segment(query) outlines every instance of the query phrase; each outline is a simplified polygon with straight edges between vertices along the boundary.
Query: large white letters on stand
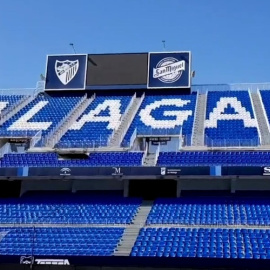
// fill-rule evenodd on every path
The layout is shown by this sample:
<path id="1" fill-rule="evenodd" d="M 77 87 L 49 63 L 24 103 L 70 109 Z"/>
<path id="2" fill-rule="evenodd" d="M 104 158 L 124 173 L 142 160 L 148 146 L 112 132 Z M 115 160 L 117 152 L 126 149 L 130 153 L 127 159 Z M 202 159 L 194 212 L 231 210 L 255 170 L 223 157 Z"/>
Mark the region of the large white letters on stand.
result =
<path id="1" fill-rule="evenodd" d="M 236 97 L 223 97 L 225 98 L 220 98 L 220 99 L 217 103 L 217 105 L 209 115 L 209 119 L 205 120 L 205 127 L 208 128 L 217 128 L 217 121 L 220 120 L 243 120 L 245 128 L 246 127 L 257 127 L 257 122 L 255 118 L 251 118 L 251 115 Z M 235 110 L 236 114 L 224 114 L 225 110 L 228 106 L 229 104 Z"/>
<path id="2" fill-rule="evenodd" d="M 53 122 L 27 122 L 44 107 L 48 104 L 48 101 L 40 101 L 26 113 L 17 120 L 9 127 L 8 126 L 8 130 L 45 130 L 49 128 L 52 123 Z"/>
<path id="3" fill-rule="evenodd" d="M 190 100 L 174 99 L 161 99 L 163 100 L 153 102 L 140 111 L 139 115 L 141 119 L 140 120 L 147 126 L 149 126 L 153 128 L 163 128 L 165 129 L 170 128 L 174 128 L 177 126 L 182 126 L 184 121 L 188 120 L 188 116 L 192 116 L 192 110 L 165 111 L 163 114 L 165 116 L 175 116 L 175 120 L 158 120 L 152 117 L 151 114 L 152 111 L 163 106 L 169 105 L 178 107 L 180 108 L 189 103 L 190 103 Z"/>
<path id="4" fill-rule="evenodd" d="M 121 100 L 106 100 L 102 103 L 98 105 L 94 110 L 92 110 L 87 114 L 83 115 L 81 119 L 77 122 L 73 123 L 73 125 L 68 129 L 71 130 L 80 130 L 85 123 L 88 122 L 107 122 L 109 123 L 107 127 L 107 129 L 115 129 L 119 127 L 121 117 L 121 113 L 120 109 L 121 105 Z M 107 109 L 108 107 L 110 114 L 109 116 L 99 116 L 102 110 L 103 111 Z"/>

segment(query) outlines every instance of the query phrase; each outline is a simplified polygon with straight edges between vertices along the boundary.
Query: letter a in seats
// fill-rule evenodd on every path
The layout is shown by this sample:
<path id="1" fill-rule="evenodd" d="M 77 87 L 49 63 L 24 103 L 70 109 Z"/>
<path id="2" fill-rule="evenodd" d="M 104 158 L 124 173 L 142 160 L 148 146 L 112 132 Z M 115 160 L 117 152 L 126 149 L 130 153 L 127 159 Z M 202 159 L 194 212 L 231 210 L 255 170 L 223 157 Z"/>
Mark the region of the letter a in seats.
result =
<path id="1" fill-rule="evenodd" d="M 223 97 L 225 98 L 220 98 L 220 99 L 217 103 L 217 105 L 209 115 L 209 119 L 205 120 L 205 127 L 208 128 L 217 128 L 217 121 L 220 120 L 243 120 L 245 128 L 246 127 L 257 127 L 257 122 L 255 118 L 251 118 L 251 116 L 250 112 L 246 110 L 246 108 L 242 106 L 241 102 L 235 97 Z M 229 104 L 235 110 L 236 114 L 224 114 L 225 110 L 228 106 Z"/>
<path id="2" fill-rule="evenodd" d="M 106 100 L 102 103 L 97 105 L 97 107 L 93 110 L 92 110 L 87 114 L 83 115 L 81 119 L 77 122 L 77 121 L 71 126 L 69 130 L 80 130 L 86 122 L 108 122 L 107 130 L 108 129 L 117 129 L 120 123 L 121 115 L 120 106 L 121 108 L 121 100 Z M 99 116 L 99 114 L 103 111 L 107 109 L 108 107 L 109 111 L 109 116 Z"/>

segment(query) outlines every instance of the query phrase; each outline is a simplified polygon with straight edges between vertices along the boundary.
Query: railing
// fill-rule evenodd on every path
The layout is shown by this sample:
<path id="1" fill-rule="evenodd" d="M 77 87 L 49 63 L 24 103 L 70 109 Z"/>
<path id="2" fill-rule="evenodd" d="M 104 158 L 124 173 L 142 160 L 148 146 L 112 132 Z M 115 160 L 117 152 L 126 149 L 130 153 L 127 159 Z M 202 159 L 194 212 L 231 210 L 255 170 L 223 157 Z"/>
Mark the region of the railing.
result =
<path id="1" fill-rule="evenodd" d="M 24 96 L 19 100 L 14 104 L 14 105 L 6 107 L 6 108 L 2 110 L 1 115 L 1 117 L 3 117 L 9 113 L 17 107 L 24 101 L 28 98 L 30 97 L 28 96 Z"/>
<path id="2" fill-rule="evenodd" d="M 96 140 L 87 141 L 73 142 L 72 141 L 68 142 L 60 142 L 56 143 L 56 148 L 76 148 L 89 149 L 93 149 L 98 148 L 107 147 L 109 143 L 109 137 L 104 137 L 100 136 L 100 138 Z"/>
<path id="3" fill-rule="evenodd" d="M 196 98 L 195 111 L 193 113 L 193 121 L 192 134 L 192 138 L 193 138 L 195 131 L 195 127 L 197 127 L 197 124 L 194 124 L 197 122 L 195 122 L 197 115 L 198 108 L 199 106 L 198 107 L 199 97 L 199 93 L 197 92 Z"/>
<path id="4" fill-rule="evenodd" d="M 211 84 L 193 85 L 191 86 L 192 92 L 204 93 L 207 91 L 235 91 L 244 90 L 257 91 L 257 89 L 264 90 L 270 90 L 270 82 L 266 82 L 262 83 L 243 83 L 221 84 Z M 28 94 L 36 94 L 44 91 L 45 87 L 45 81 L 38 81 L 35 88 L 24 88 L 4 89 L 0 89 L 0 95 L 14 95 L 16 94 L 21 95 L 22 93 L 27 95 Z"/>
<path id="5" fill-rule="evenodd" d="M 147 136 L 173 136 L 177 137 L 180 136 L 182 130 L 182 126 L 178 126 L 174 128 L 170 128 L 166 129 L 164 128 L 160 128 L 144 127 L 138 126 L 137 129 L 137 136 L 142 136 L 140 137 Z"/>
<path id="6" fill-rule="evenodd" d="M 137 105 L 137 106 L 136 110 L 135 110 L 133 115 L 130 117 L 130 121 L 127 124 L 127 129 L 121 134 L 120 138 L 120 142 L 121 146 L 128 147 L 130 147 L 130 145 L 133 145 L 134 141 L 136 138 L 133 140 L 130 139 L 130 141 L 124 141 L 124 138 L 132 122 L 136 116 L 137 112 L 141 105 L 145 97 L 145 93 L 144 92 L 140 98 L 140 102 Z M 136 135 L 137 137 L 137 129 L 136 131 Z M 134 131 L 132 136 L 133 136 L 135 131 Z M 130 143 L 132 140 L 132 144 Z"/>
<path id="7" fill-rule="evenodd" d="M 121 115 L 120 119 L 121 123 L 122 121 L 130 109 L 133 104 L 134 101 L 136 97 L 136 92 L 132 97 L 130 101 L 123 114 Z"/>
<path id="8" fill-rule="evenodd" d="M 130 109 L 133 104 L 134 101 L 136 97 L 136 92 L 132 97 L 130 101 L 130 102 L 125 110 L 125 111 L 121 116 L 119 122 L 119 126 L 115 129 L 114 129 L 109 138 L 109 142 L 110 141 L 114 138 L 115 134 L 118 130 L 119 133 L 119 129 L 123 123 L 123 121 Z M 120 144 L 122 140 L 124 135 L 122 131 L 120 137 L 120 142 L 119 142 Z"/>
<path id="9" fill-rule="evenodd" d="M 253 100 L 254 95 L 253 94 L 256 94 L 257 96 L 258 89 L 256 92 L 255 90 L 252 95 L 250 91 L 248 91 L 249 98 L 251 103 L 252 110 L 254 113 L 254 117 L 256 121 L 257 125 L 257 130 L 259 138 L 260 143 L 262 140 L 262 136 L 260 126 L 260 124 L 258 120 L 258 114 L 259 114 L 257 110 L 258 109 L 257 106 L 255 111 L 254 102 L 254 98 Z"/>
<path id="10" fill-rule="evenodd" d="M 10 152 L 11 152 L 10 145 L 11 144 L 7 143 L 0 149 L 0 157 L 2 157 L 6 154 Z"/>
<path id="11" fill-rule="evenodd" d="M 75 217 L 71 218 L 71 217 L 62 216 L 56 223 L 50 221 L 46 222 L 41 222 L 39 218 L 32 218 L 32 221 L 24 222 L 19 222 L 11 221 L 7 223 L 1 223 L 0 228 L 6 228 L 4 227 L 13 228 L 32 228 L 33 232 L 29 232 L 31 233 L 34 240 L 35 238 L 33 236 L 34 232 L 35 228 L 54 228 L 71 227 L 75 228 L 86 227 L 92 227 L 96 225 L 101 228 L 104 227 L 109 227 L 116 228 L 129 226 L 126 224 L 116 224 L 116 218 L 114 223 L 111 218 L 107 218 L 102 219 L 102 223 L 89 223 L 89 221 L 82 222 L 78 223 L 78 219 Z M 188 218 L 185 224 L 181 223 L 182 227 L 188 228 L 202 226 L 206 228 L 221 228 L 219 227 L 230 229 L 245 228 L 254 229 L 258 229 L 258 230 L 266 228 L 270 226 L 261 218 L 237 218 L 227 218 L 217 219 L 213 221 L 206 222 L 197 221 L 196 224 L 190 225 Z M 176 222 L 172 224 L 160 223 L 150 223 L 154 229 L 156 227 L 161 227 L 165 225 L 173 226 L 174 225 L 179 226 L 180 224 Z M 145 223 L 139 224 L 134 226 L 134 228 L 145 228 Z M 231 205 L 234 205 L 233 201 Z"/>
<path id="12" fill-rule="evenodd" d="M 253 147 L 257 147 L 259 144 L 260 146 L 260 141 L 259 137 L 251 139 L 213 139 L 206 136 L 205 137 L 205 146 L 212 148 L 220 148 L 218 147 L 225 148 L 234 148 Z"/>
<path id="13" fill-rule="evenodd" d="M 192 141 L 193 135 L 191 134 L 183 134 L 181 140 L 182 138 L 182 147 L 188 146 L 192 146 Z"/>
<path id="14" fill-rule="evenodd" d="M 136 128 L 133 133 L 130 139 L 130 142 L 129 147 L 131 148 L 133 146 L 135 139 L 136 141 L 137 135 L 137 128 Z"/>
<path id="15" fill-rule="evenodd" d="M 24 88 L 18 89 L 20 88 L 15 88 L 13 89 L 0 89 L 0 95 L 34 95 L 36 92 L 36 88 Z"/>
<path id="16" fill-rule="evenodd" d="M 38 81 L 36 85 L 35 93 L 36 95 L 41 92 L 44 92 L 45 88 L 45 81 Z"/>
<path id="17" fill-rule="evenodd" d="M 260 146 L 260 138 L 246 139 L 213 139 L 206 136 L 204 142 L 204 146 L 210 148 L 243 148 L 247 147 L 252 148 Z M 99 137 L 100 139 L 90 141 L 74 142 L 60 142 L 56 143 L 56 148 L 97 148 L 108 147 L 110 141 L 110 137 L 106 138 Z M 174 148 L 177 152 L 181 147 L 181 141 L 182 143 L 182 147 L 187 147 L 192 146 L 192 134 L 182 135 L 182 137 L 179 137 L 180 142 L 174 146 L 168 146 L 168 151 L 174 151 L 171 149 Z M 136 129 L 135 129 L 129 141 L 123 141 L 120 147 L 126 148 L 130 148 L 132 147 L 137 136 Z M 162 146 L 162 150 L 166 149 L 166 146 Z"/>
<path id="18" fill-rule="evenodd" d="M 235 91 L 246 90 L 250 90 L 251 92 L 256 91 L 259 89 L 262 90 L 270 90 L 270 83 L 268 82 L 264 83 L 245 83 L 225 84 L 214 84 L 196 85 L 192 85 L 191 90 L 192 88 L 192 92 L 205 93 L 208 91 Z"/>
<path id="19" fill-rule="evenodd" d="M 155 158 L 154 167 L 157 163 L 160 151 L 160 144 L 159 144 L 155 152 Z"/>
<path id="20" fill-rule="evenodd" d="M 34 137 L 32 137 L 30 144 L 30 148 L 34 147 L 37 143 L 38 142 L 41 140 L 42 136 L 42 130 L 41 130 L 37 132 Z"/>
<path id="21" fill-rule="evenodd" d="M 204 136 L 204 144 L 200 146 L 205 146 L 211 148 L 235 148 L 252 147 L 256 147 L 260 145 L 260 138 L 258 137 L 250 139 L 240 139 L 242 138 L 236 139 L 217 139 L 211 138 L 206 135 L 201 135 Z M 182 146 L 184 147 L 188 147 L 193 146 L 192 143 L 192 135 L 190 134 L 184 134 L 182 137 Z"/>
<path id="22" fill-rule="evenodd" d="M 26 130 L 8 130 L 2 129 L 4 130 L 0 130 L 0 138 L 30 138 L 34 136 L 37 132 L 38 131 Z"/>
<path id="23" fill-rule="evenodd" d="M 26 104 L 31 102 L 35 97 L 35 95 L 27 95 L 23 97 L 20 100 L 11 106 L 6 107 L 1 113 L 0 125 L 1 124 L 2 124 L 6 121 L 11 117 L 14 115 L 24 107 L 26 106 Z"/>
<path id="24" fill-rule="evenodd" d="M 47 144 L 54 135 L 58 133 L 58 131 L 61 131 L 61 128 L 67 120 L 71 116 L 75 109 L 76 110 L 78 108 L 81 103 L 82 102 L 86 99 L 87 95 L 85 94 L 77 103 L 72 111 L 68 112 L 57 124 L 40 142 L 40 145 L 43 146 L 47 145 Z"/>
<path id="25" fill-rule="evenodd" d="M 147 157 L 148 150 L 146 146 L 145 148 L 142 160 L 142 164 L 140 165 L 143 165 L 146 157 Z"/>
<path id="26" fill-rule="evenodd" d="M 268 119 L 264 104 L 262 98 L 262 97 L 259 90 L 258 89 L 257 93 L 261 108 L 262 108 L 263 114 L 266 121 L 267 126 L 269 133 L 270 131 L 269 121 Z M 268 140 L 267 144 L 270 144 L 270 141 Z"/>
<path id="27" fill-rule="evenodd" d="M 138 128 L 134 129 L 133 133 L 129 140 L 122 140 L 121 143 L 121 147 L 127 148 L 131 148 L 132 147 L 137 136 L 137 129 Z"/>
<path id="28" fill-rule="evenodd" d="M 55 145 L 63 136 L 67 131 L 69 129 L 65 127 L 61 127 L 63 128 L 60 128 L 53 139 L 53 145 Z M 80 115 L 81 114 L 78 110 L 78 109 L 80 106 L 82 104 L 87 101 L 87 96 L 85 96 L 85 99 L 81 101 L 71 114 L 68 118 L 69 119 L 71 117 L 76 120 Z M 83 112 L 95 98 L 95 92 L 88 101 L 90 102 L 84 105 L 86 106 L 83 108 Z M 65 118 L 65 121 L 67 121 L 67 118 Z"/>

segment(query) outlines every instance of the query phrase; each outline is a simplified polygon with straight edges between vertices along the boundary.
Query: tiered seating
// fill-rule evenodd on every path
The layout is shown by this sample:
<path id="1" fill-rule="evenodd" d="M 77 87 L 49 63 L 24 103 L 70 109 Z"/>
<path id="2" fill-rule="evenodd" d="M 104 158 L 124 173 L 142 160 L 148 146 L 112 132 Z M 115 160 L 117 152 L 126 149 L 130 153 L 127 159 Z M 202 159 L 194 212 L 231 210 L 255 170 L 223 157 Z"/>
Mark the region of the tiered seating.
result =
<path id="1" fill-rule="evenodd" d="M 141 202 L 141 200 L 136 198 L 123 198 L 119 196 L 106 196 L 89 194 L 84 196 L 72 194 L 64 195 L 58 194 L 55 196 L 51 194 L 44 197 L 39 194 L 37 196 L 33 196 L 17 199 L 0 199 L 0 223 L 3 224 L 80 224 L 127 224 L 131 223 L 136 213 Z"/>
<path id="2" fill-rule="evenodd" d="M 250 98 L 248 91 L 217 91 L 219 92 L 209 91 L 208 96 L 206 112 L 205 131 L 206 139 L 205 143 L 209 146 L 255 146 L 259 144 L 259 139 L 257 127 L 257 121 L 254 115 Z"/>
<path id="3" fill-rule="evenodd" d="M 108 256 L 112 255 L 118 244 L 123 234 L 124 230 L 123 228 L 69 228 L 0 228 L 0 234 L 2 235 L 6 234 L 0 242 L 0 255 L 31 255 L 38 256 L 36 255 L 65 256 L 69 255 L 72 256 Z"/>
<path id="4" fill-rule="evenodd" d="M 32 136 L 42 129 L 42 134 L 43 136 L 49 133 L 59 122 L 65 118 L 65 117 L 74 107 L 80 100 L 82 96 L 50 96 L 45 94 L 38 96 L 31 102 L 25 107 L 12 117 L 4 123 L 1 127 L 0 132 L 0 136 L 9 136 L 18 137 L 27 135 Z"/>
<path id="5" fill-rule="evenodd" d="M 130 139 L 135 129 L 137 129 L 137 134 L 142 135 L 178 135 L 182 132 L 183 135 L 191 135 L 192 131 L 194 116 L 195 107 L 196 101 L 196 93 L 190 95 L 173 95 L 151 96 L 146 96 L 143 101 L 140 107 L 123 140 L 122 145 L 124 146 L 129 145 Z"/>
<path id="6" fill-rule="evenodd" d="M 268 151 L 220 151 L 182 151 L 180 152 L 160 152 L 157 163 L 157 165 L 162 166 L 219 166 L 217 165 L 224 166 L 269 166 L 270 162 L 270 152 Z"/>
<path id="7" fill-rule="evenodd" d="M 2 114 L 7 111 L 9 110 L 25 96 L 21 95 L 0 95 L 0 113 Z"/>
<path id="8" fill-rule="evenodd" d="M 70 128 L 57 145 L 57 147 L 66 148 L 98 147 L 103 146 L 107 146 L 109 137 L 112 133 L 112 132 L 118 128 L 121 120 L 120 118 L 125 111 L 131 100 L 131 96 L 98 96 L 94 100 L 77 120 Z"/>
<path id="9" fill-rule="evenodd" d="M 268 119 L 269 124 L 270 122 L 270 90 L 261 90 L 260 92 L 263 104 L 266 114 L 266 115 Z"/>
<path id="10" fill-rule="evenodd" d="M 59 160 L 57 154 L 53 153 L 37 153 L 15 154 L 5 154 L 3 158 L 0 161 L 0 166 L 3 167 L 66 167 L 84 167 L 117 166 L 141 166 L 142 162 L 143 152 L 102 152 L 98 153 L 91 153 L 87 159 L 71 159 Z"/>
<path id="11" fill-rule="evenodd" d="M 248 229 L 212 229 L 202 228 L 198 229 L 176 228 L 148 228 L 141 230 L 131 253 L 131 256 L 146 256 L 169 257 L 194 257 L 217 258 L 223 258 L 270 259 L 270 230 Z"/>
<path id="12" fill-rule="evenodd" d="M 210 198 L 206 199 L 202 198 L 181 198 L 179 199 L 158 199 L 152 208 L 147 220 L 147 224 L 174 224 L 197 225 L 211 225 L 215 224 L 232 225 L 238 225 L 242 224 L 253 225 L 270 225 L 270 200 L 266 199 L 261 199 L 230 198 Z"/>

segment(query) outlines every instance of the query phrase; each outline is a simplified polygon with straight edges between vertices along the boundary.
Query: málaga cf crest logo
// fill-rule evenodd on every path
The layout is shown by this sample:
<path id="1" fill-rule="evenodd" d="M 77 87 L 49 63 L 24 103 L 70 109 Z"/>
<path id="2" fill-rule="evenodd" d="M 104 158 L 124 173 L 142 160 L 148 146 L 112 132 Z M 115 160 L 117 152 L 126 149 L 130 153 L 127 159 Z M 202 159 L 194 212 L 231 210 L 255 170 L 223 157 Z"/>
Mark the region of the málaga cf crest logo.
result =
<path id="1" fill-rule="evenodd" d="M 56 60 L 55 65 L 55 71 L 57 75 L 57 76 L 62 83 L 62 84 L 67 85 L 76 75 L 78 71 L 79 67 L 79 62 L 78 60 L 74 61 L 64 60 L 66 61 L 60 61 Z"/>

